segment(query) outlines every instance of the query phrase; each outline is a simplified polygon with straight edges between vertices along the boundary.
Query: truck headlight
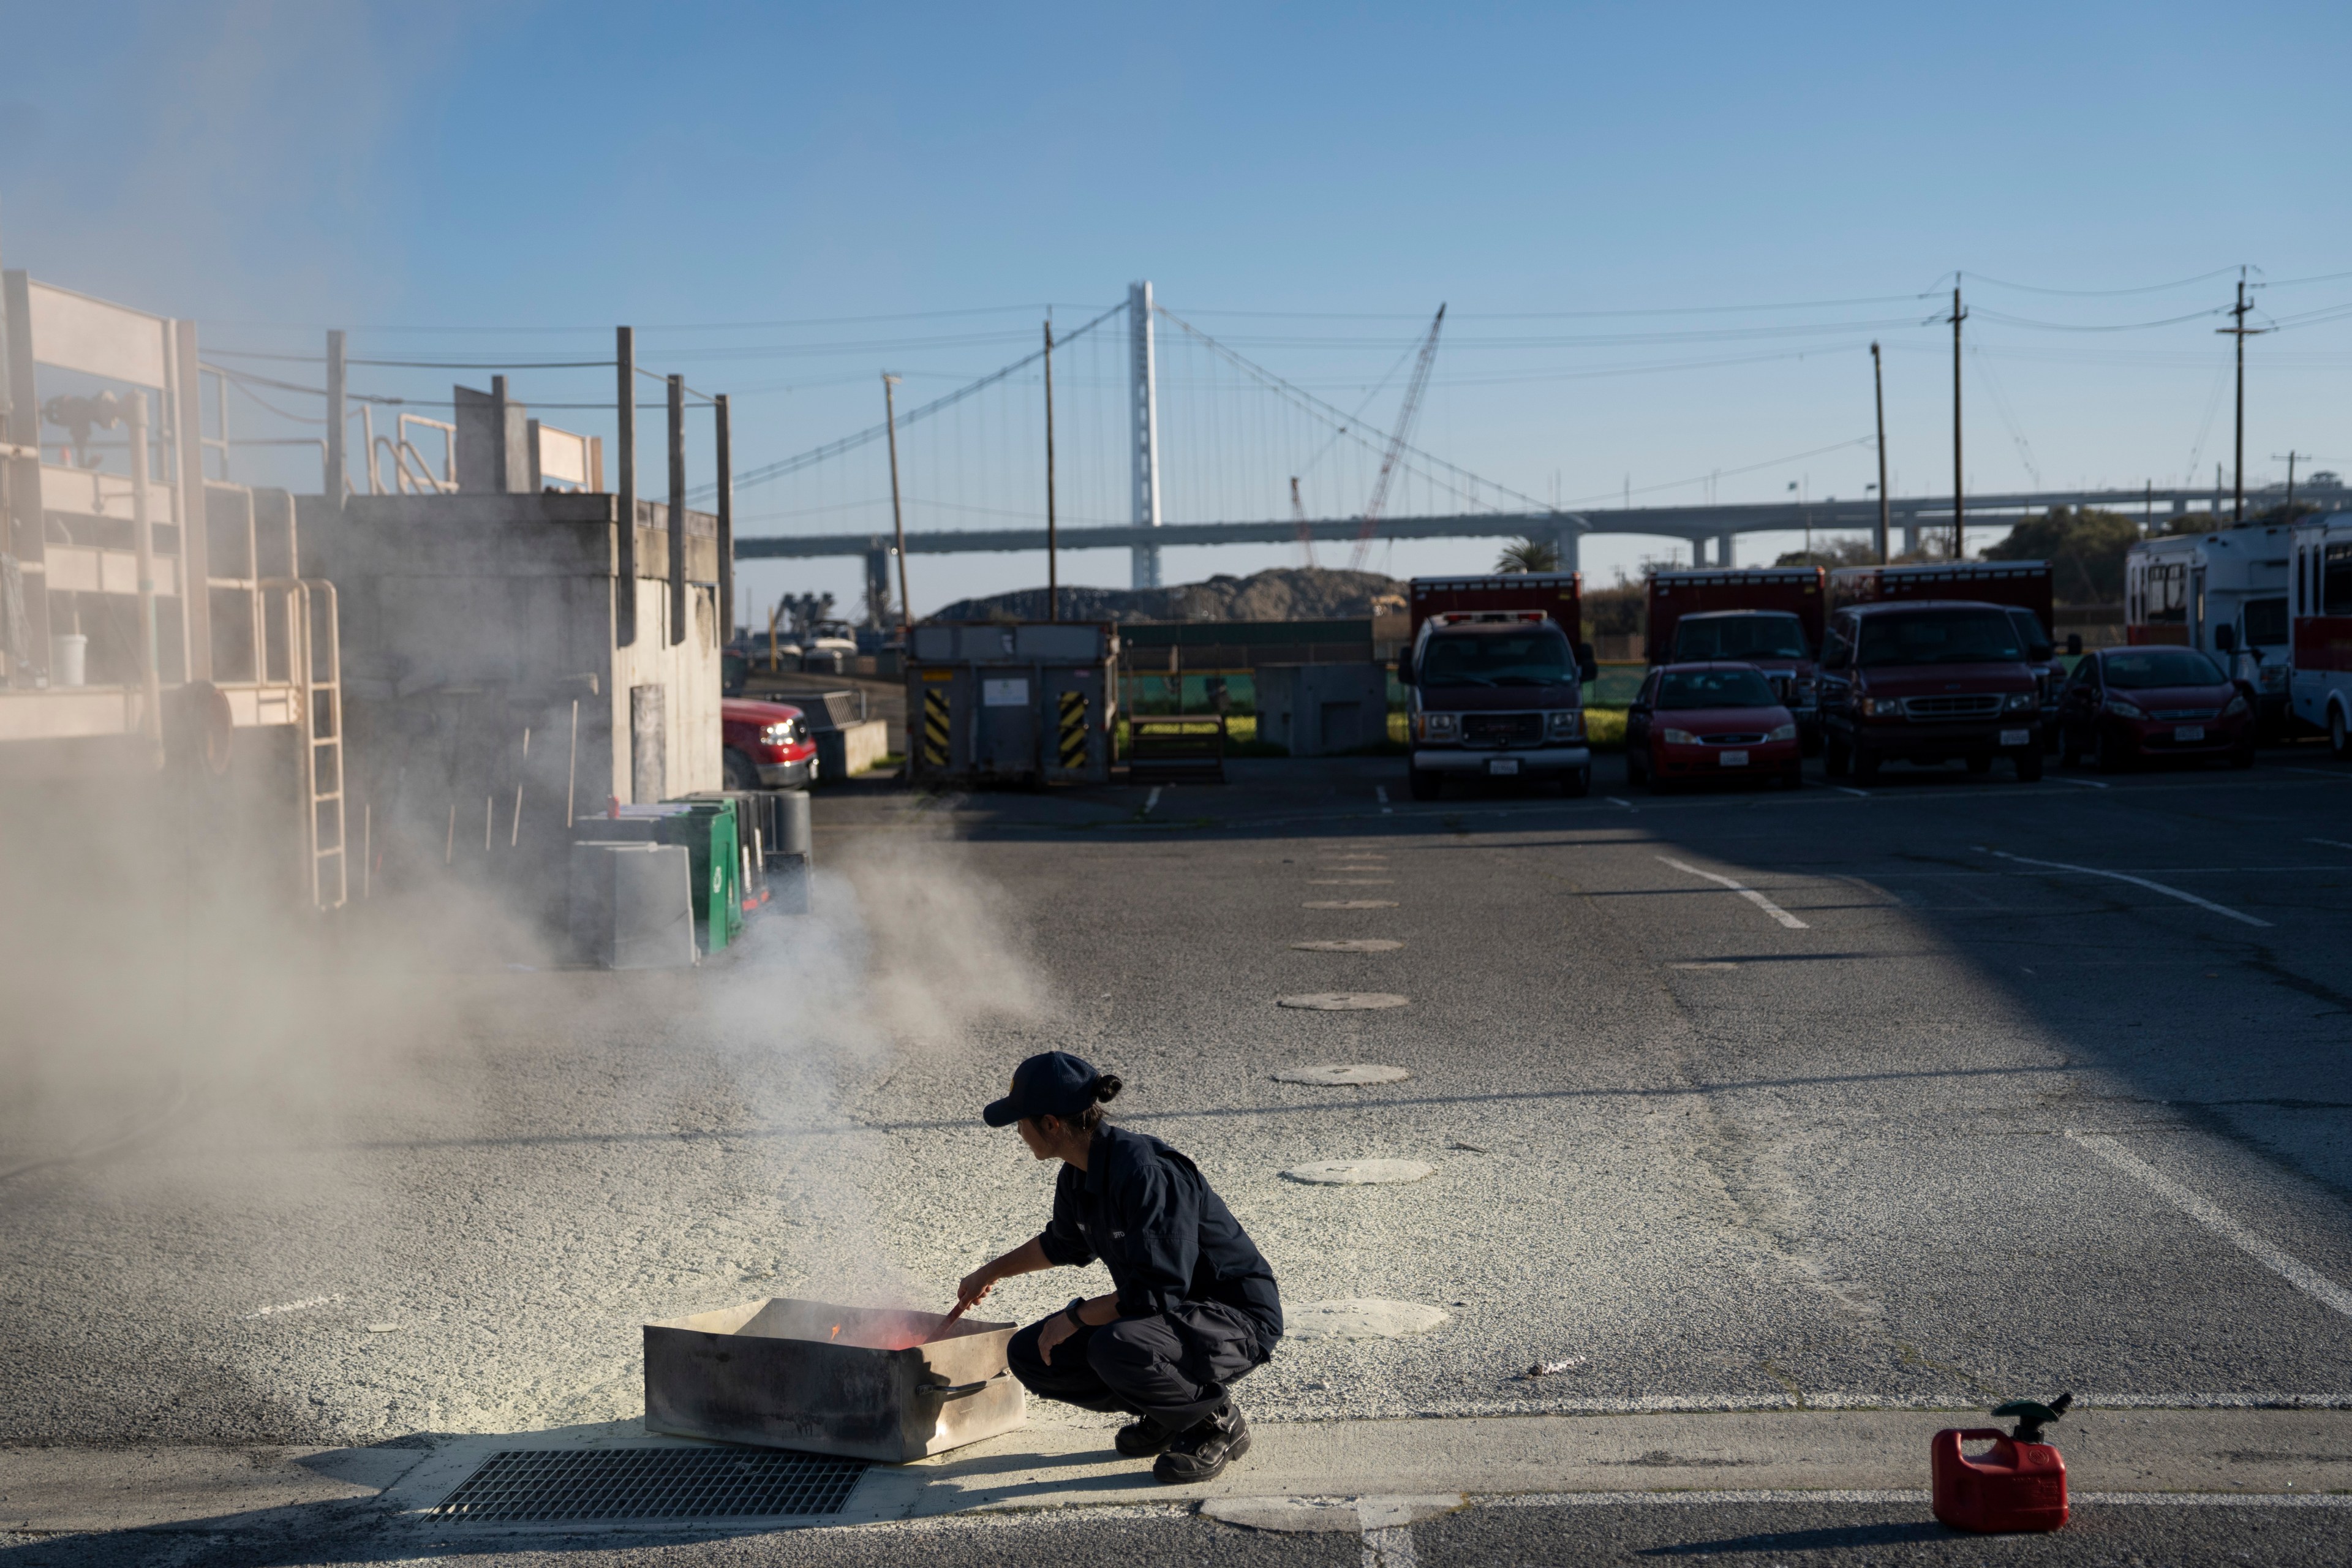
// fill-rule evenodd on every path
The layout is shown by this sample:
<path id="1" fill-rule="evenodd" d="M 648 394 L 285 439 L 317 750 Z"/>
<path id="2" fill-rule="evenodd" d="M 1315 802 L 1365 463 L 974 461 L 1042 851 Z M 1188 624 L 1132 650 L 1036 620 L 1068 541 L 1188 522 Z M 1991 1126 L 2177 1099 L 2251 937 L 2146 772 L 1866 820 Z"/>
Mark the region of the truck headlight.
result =
<path id="1" fill-rule="evenodd" d="M 2123 699 L 2110 697 L 2104 704 L 2104 710 L 2113 715 L 2133 720 L 2143 720 L 2146 716 L 2144 710 L 2136 704 Z"/>
<path id="2" fill-rule="evenodd" d="M 2242 692 L 2232 695 L 2221 712 L 2221 717 L 2225 718 L 2242 716 L 2249 711 L 2249 707 Z"/>
<path id="3" fill-rule="evenodd" d="M 1884 720 L 1903 718 L 1902 700 L 1892 698 L 1866 698 L 1860 701 L 1860 710 L 1864 717 Z"/>
<path id="4" fill-rule="evenodd" d="M 1417 739 L 1434 742 L 1449 742 L 1458 740 L 1460 732 L 1460 715 L 1452 713 L 1423 713 L 1416 716 Z"/>
<path id="5" fill-rule="evenodd" d="M 1692 745 L 1697 743 L 1696 738 L 1690 731 L 1668 727 L 1663 731 L 1663 739 L 1667 744 L 1681 745 Z"/>
<path id="6" fill-rule="evenodd" d="M 1582 716 L 1580 709 L 1550 712 L 1548 716 L 1546 730 L 1548 739 L 1573 741 L 1580 738 L 1582 731 Z"/>
<path id="7" fill-rule="evenodd" d="M 774 746 L 789 745 L 793 740 L 793 725 L 788 722 L 779 722 L 765 726 L 761 732 L 761 739 L 763 743 Z"/>
<path id="8" fill-rule="evenodd" d="M 2011 694 L 2004 702 L 2003 711 L 2012 713 L 2032 710 L 2039 706 L 2040 700 L 2037 693 L 2032 691 Z"/>
<path id="9" fill-rule="evenodd" d="M 1772 742 L 1785 742 L 1796 739 L 1798 734 L 1798 727 L 1793 721 L 1775 727 L 1767 734 L 1767 740 Z"/>

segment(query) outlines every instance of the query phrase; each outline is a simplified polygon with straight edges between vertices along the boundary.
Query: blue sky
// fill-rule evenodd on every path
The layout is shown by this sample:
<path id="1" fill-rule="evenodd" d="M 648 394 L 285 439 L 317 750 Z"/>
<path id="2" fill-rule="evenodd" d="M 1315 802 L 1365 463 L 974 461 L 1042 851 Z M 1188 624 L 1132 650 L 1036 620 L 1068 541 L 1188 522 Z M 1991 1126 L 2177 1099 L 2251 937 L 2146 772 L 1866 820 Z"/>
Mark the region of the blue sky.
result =
<path id="1" fill-rule="evenodd" d="M 2220 321 L 2136 327 L 2227 303 L 2229 277 L 2123 297 L 2029 292 L 2157 286 L 2250 264 L 2273 320 L 2351 300 L 2352 263 L 2348 103 L 2320 67 L 2352 57 L 2352 11 L 2339 5 L 1734 6 L 1003 8 L 543 5 L 205 5 L 0 6 L 0 258 L 49 280 L 201 322 L 208 349 L 311 354 L 331 322 L 374 358 L 595 358 L 618 321 L 645 324 L 642 358 L 738 397 L 738 460 L 756 465 L 871 424 L 886 367 L 917 403 L 1024 353 L 1046 308 L 1072 325 L 1148 277 L 1166 306 L 1274 372 L 1383 425 L 1394 416 L 1397 362 L 1441 300 L 1450 309 L 1417 446 L 1537 497 L 1702 500 L 1709 472 L 1723 500 L 1862 492 L 1872 458 L 1854 439 L 1870 433 L 1867 340 L 1887 342 L 1889 448 L 1898 494 L 1948 489 L 1948 349 L 1929 292 L 1970 274 L 1969 483 L 1979 489 L 2210 477 L 2231 445 Z M 2352 322 L 2315 322 L 2255 341 L 2249 395 L 2248 481 L 2273 481 L 2288 449 L 2352 469 L 2345 416 Z M 1304 430 L 1241 388 L 1212 386 L 1201 355 L 1178 364 L 1188 506 L 1279 517 Z M 1025 382 L 961 428 L 909 432 L 923 528 L 1037 510 Z M 878 491 L 870 465 L 817 487 L 746 492 L 740 509 L 772 530 L 868 525 Z M 992 555 L 914 565 L 916 605 L 1042 580 L 1041 562 Z M 555 423 L 602 432 L 605 415 L 545 405 L 609 396 L 604 372 L 516 370 L 515 387 Z M 1070 357 L 1067 514 L 1114 502 L 1087 491 L 1084 363 Z M 1491 544 L 1427 542 L 1374 551 L 1397 574 L 1483 565 Z M 747 568 L 749 601 L 791 585 L 853 592 L 847 563 Z M 1271 547 L 1172 554 L 1171 579 L 1295 560 Z M 1361 508 L 1365 475 L 1328 459 L 1309 484 L 1318 513 Z M 426 400 L 483 374 L 377 370 L 361 385 Z M 1588 549 L 1587 574 L 1602 578 L 1664 546 L 1622 539 Z M 1074 556 L 1066 579 L 1123 584 L 1123 554 Z M 241 433 L 301 430 L 239 400 Z M 1698 309 L 1864 300 L 1802 311 Z M 241 452 L 255 476 L 289 450 Z M 1201 489 L 1215 463 L 1241 494 Z"/>

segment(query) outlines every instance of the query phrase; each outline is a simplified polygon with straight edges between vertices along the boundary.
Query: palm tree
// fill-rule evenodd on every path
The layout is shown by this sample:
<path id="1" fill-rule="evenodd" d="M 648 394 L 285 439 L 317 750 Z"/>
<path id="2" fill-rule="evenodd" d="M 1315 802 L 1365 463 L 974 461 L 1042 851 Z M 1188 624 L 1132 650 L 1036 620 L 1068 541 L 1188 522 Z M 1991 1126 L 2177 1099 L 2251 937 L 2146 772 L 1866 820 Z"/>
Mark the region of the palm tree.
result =
<path id="1" fill-rule="evenodd" d="M 1557 544 L 1552 542 L 1523 537 L 1507 545 L 1497 558 L 1496 570 L 1500 573 L 1551 573 L 1559 570 L 1559 552 Z"/>

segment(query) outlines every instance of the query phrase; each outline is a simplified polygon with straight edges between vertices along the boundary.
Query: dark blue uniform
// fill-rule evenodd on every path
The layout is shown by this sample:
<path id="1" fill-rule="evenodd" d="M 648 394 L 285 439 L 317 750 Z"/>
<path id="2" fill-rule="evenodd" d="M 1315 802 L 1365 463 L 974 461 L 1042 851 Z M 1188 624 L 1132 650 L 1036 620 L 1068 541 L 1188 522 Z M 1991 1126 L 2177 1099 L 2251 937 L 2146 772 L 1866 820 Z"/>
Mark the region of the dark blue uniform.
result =
<path id="1" fill-rule="evenodd" d="M 1083 1326 L 1055 1347 L 1050 1365 L 1037 1352 L 1041 1323 L 1022 1330 L 1010 1342 L 1010 1368 L 1032 1393 L 1095 1410 L 1125 1410 L 1180 1431 L 1195 1424 L 1223 1403 L 1228 1384 L 1269 1358 L 1283 1331 L 1279 1297 L 1272 1272 L 1238 1222 L 1188 1158 L 1155 1138 L 1105 1124 L 1095 1132 L 1085 1171 L 1066 1164 L 1058 1176 L 1053 1218 L 1038 1239 L 1046 1257 L 1056 1265 L 1082 1266 L 1099 1258 L 1118 1291 L 1118 1319 L 1100 1328 Z"/>

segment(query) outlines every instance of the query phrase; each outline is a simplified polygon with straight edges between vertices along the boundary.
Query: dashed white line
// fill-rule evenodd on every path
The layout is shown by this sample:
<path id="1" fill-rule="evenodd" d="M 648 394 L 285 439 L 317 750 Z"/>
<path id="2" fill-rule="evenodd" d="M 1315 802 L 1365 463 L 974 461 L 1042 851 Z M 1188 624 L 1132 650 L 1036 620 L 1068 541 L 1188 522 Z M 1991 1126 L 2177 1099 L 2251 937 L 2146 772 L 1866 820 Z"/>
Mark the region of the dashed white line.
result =
<path id="1" fill-rule="evenodd" d="M 2101 869 L 2018 856 L 2000 851 L 1985 851 L 1998 858 L 2021 864 L 2058 869 L 2130 883 L 2252 926 L 2268 929 L 2273 923 L 2156 881 L 2122 872 Z"/>
<path id="2" fill-rule="evenodd" d="M 2107 783 L 2074 777 L 2063 774 L 2049 774 L 2053 781 L 2079 786 L 2104 790 L 2112 787 Z"/>
<path id="3" fill-rule="evenodd" d="M 1389 800 L 1389 796 L 1385 785 L 1376 785 L 1376 795 L 1382 815 L 1392 815 L 1393 811 Z"/>
<path id="4" fill-rule="evenodd" d="M 1871 798 L 1870 792 L 1855 787 L 1841 784 L 1834 784 L 1830 786 L 1851 795 L 1862 798 Z"/>
<path id="5" fill-rule="evenodd" d="M 1762 894 L 1734 880 L 1665 856 L 1658 856 L 1659 860 L 1675 868 L 1717 883 L 1737 893 L 1764 910 L 1784 927 L 1790 929 L 1810 929 L 1808 923 L 1791 914 Z"/>
<path id="6" fill-rule="evenodd" d="M 289 1303 L 266 1306 L 241 1316 L 240 1321 L 250 1321 L 268 1316 L 308 1310 L 319 1307 L 341 1303 L 346 1298 L 339 1294 L 314 1297 Z"/>
<path id="7" fill-rule="evenodd" d="M 2288 764 L 2282 764 L 2282 771 L 2288 771 L 2330 778 L 2340 782 L 2352 781 L 2352 773 L 2337 770 L 2322 769 Z"/>
<path id="8" fill-rule="evenodd" d="M 2347 1317 L 2352 1317 L 2352 1293 L 2309 1268 L 2193 1192 L 2139 1159 L 2112 1138 L 2068 1129 L 2065 1136 L 2144 1184 L 2186 1214 L 2313 1299 Z"/>
<path id="9" fill-rule="evenodd" d="M 1638 810 L 1631 802 L 1620 797 L 1612 796 L 1603 797 L 1608 803 L 1629 811 Z"/>
<path id="10" fill-rule="evenodd" d="M 2344 849 L 2352 850 L 2352 842 L 2338 841 L 2326 838 L 2312 837 L 2305 839 L 2308 843 Z"/>
<path id="11" fill-rule="evenodd" d="M 1149 815 L 1156 806 L 1160 797 L 1162 786 L 1154 785 L 1150 791 L 1143 810 L 1143 815 Z"/>

